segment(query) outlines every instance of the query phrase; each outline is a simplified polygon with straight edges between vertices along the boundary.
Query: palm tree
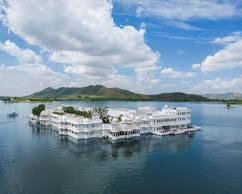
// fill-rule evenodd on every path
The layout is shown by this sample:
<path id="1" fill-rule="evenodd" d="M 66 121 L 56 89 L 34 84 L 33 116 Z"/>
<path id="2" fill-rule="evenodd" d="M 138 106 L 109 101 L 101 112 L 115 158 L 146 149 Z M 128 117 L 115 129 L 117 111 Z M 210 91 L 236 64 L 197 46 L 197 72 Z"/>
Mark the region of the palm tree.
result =
<path id="1" fill-rule="evenodd" d="M 95 107 L 93 110 L 93 112 L 97 113 L 97 115 L 98 113 L 101 120 L 102 118 L 103 123 L 110 123 L 108 112 L 109 110 L 107 106 L 103 107 Z"/>

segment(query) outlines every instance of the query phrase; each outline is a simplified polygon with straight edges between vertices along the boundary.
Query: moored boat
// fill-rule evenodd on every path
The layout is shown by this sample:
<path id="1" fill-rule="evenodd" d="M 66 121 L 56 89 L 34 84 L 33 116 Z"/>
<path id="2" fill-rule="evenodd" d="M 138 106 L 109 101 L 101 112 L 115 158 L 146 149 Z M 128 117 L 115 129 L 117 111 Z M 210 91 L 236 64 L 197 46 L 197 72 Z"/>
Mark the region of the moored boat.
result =
<path id="1" fill-rule="evenodd" d="M 7 116 L 7 117 L 12 118 L 14 118 L 18 116 L 19 115 L 15 112 L 11 112 L 13 113 L 9 113 Z"/>

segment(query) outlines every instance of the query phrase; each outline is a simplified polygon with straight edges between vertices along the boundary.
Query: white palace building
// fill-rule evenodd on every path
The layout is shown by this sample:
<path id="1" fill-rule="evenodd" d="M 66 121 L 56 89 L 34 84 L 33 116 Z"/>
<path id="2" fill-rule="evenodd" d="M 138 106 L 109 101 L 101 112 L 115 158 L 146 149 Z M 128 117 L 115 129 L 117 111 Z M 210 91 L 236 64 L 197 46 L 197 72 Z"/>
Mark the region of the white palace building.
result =
<path id="1" fill-rule="evenodd" d="M 186 133 L 188 134 L 201 128 L 191 125 L 191 109 L 184 107 L 168 107 L 166 104 L 160 111 L 152 107 L 142 107 L 138 109 L 114 108 L 108 110 L 108 116 L 111 123 L 104 124 L 97 113 L 92 113 L 92 118 L 86 118 L 72 114 L 65 113 L 62 111 L 62 107 L 48 108 L 38 117 L 30 114 L 30 122 L 34 124 L 38 123 L 42 125 L 50 126 L 58 131 L 59 134 L 76 139 L 103 138 L 108 138 L 115 140 L 125 138 L 139 137 L 140 135 L 149 133 L 161 136 L 166 135 L 174 135 Z M 82 111 L 92 111 L 92 108 L 87 108 L 75 107 L 75 109 Z"/>

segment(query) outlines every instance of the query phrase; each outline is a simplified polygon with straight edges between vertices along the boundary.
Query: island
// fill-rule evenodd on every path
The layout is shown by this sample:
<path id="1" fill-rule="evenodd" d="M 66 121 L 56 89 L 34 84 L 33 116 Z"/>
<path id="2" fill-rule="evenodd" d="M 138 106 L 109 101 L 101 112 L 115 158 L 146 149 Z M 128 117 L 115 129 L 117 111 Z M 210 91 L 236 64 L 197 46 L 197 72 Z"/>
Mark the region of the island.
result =
<path id="1" fill-rule="evenodd" d="M 74 106 L 68 106 L 50 107 L 46 108 L 43 104 L 33 108 L 32 113 L 30 116 L 30 124 L 36 125 L 51 126 L 52 129 L 58 132 L 61 136 L 65 136 L 69 138 L 76 139 L 102 138 L 106 138 L 111 140 L 115 140 L 127 138 L 138 137 L 144 134 L 148 134 L 148 133 L 160 136 L 169 135 L 187 134 L 190 135 L 195 131 L 202 129 L 191 124 L 191 110 L 187 107 L 169 107 L 166 105 L 160 110 L 156 109 L 153 107 L 141 107 L 137 109 L 118 108 L 98 107 L 90 108 Z"/>

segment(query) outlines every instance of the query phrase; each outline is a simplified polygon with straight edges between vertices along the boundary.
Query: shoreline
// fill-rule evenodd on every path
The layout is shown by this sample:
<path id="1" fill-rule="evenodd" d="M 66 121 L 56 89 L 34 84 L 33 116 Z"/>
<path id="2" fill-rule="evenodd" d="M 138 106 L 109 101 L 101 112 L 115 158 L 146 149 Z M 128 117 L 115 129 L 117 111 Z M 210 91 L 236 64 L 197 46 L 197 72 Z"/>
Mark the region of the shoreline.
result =
<path id="1" fill-rule="evenodd" d="M 0 100 L 1 101 L 8 103 L 22 103 L 20 102 L 27 103 L 32 103 L 51 102 L 79 102 L 84 101 L 88 102 L 103 101 L 107 101 L 133 102 L 180 102 L 199 103 L 219 104 L 242 105 L 242 100 L 212 100 L 206 101 L 186 100 L 172 100 L 154 99 L 156 100 L 148 99 L 132 99 L 126 98 L 128 99 L 114 98 L 33 98 L 13 97 L 2 97 Z"/>

